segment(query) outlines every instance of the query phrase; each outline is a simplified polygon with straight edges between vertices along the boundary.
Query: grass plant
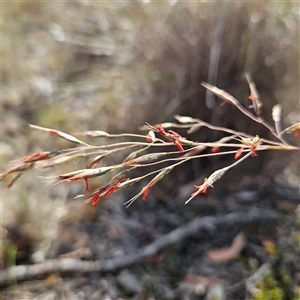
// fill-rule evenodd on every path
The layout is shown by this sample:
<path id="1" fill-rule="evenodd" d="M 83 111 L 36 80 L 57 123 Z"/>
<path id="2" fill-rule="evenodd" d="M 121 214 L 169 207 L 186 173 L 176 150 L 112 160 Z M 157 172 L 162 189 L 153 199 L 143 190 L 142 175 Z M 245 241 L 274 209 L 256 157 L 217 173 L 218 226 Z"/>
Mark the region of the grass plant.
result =
<path id="1" fill-rule="evenodd" d="M 213 125 L 198 119 L 187 116 L 175 116 L 177 123 L 166 123 L 151 125 L 147 123 L 140 129 L 147 132 L 143 134 L 112 134 L 98 130 L 76 132 L 69 134 L 58 130 L 32 125 L 30 127 L 64 139 L 78 146 L 77 147 L 50 151 L 37 152 L 23 157 L 17 161 L 1 175 L 1 180 L 6 180 L 6 191 L 24 174 L 35 168 L 51 168 L 67 162 L 85 158 L 89 159 L 86 168 L 50 177 L 45 177 L 46 184 L 54 184 L 69 183 L 82 179 L 85 183 L 85 193 L 75 196 L 93 205 L 97 204 L 99 200 L 118 191 L 129 187 L 143 180 L 148 180 L 147 184 L 133 197 L 124 203 L 129 206 L 140 197 L 145 201 L 150 190 L 171 171 L 178 166 L 192 160 L 211 156 L 232 155 L 233 163 L 223 168 L 211 172 L 199 186 L 195 185 L 196 190 L 185 202 L 186 204 L 200 194 L 204 193 L 229 170 L 248 159 L 255 159 L 259 152 L 275 150 L 284 151 L 299 151 L 300 148 L 292 145 L 284 138 L 287 133 L 294 133 L 295 138 L 299 136 L 300 128 L 300 123 L 292 124 L 285 129 L 281 129 L 281 105 L 275 105 L 271 113 L 274 121 L 274 125 L 269 124 L 262 116 L 261 112 L 263 103 L 250 74 L 244 74 L 249 85 L 250 92 L 249 101 L 253 104 L 246 108 L 233 96 L 223 90 L 204 82 L 201 85 L 224 101 L 220 105 L 233 105 L 244 115 L 268 129 L 273 139 L 269 139 L 256 135 L 252 135 L 227 128 Z M 176 128 L 186 128 L 189 135 L 202 127 L 207 127 L 212 130 L 225 132 L 227 136 L 215 142 L 208 142 L 194 141 L 182 136 L 176 132 Z M 124 156 L 123 161 L 113 165 L 100 165 L 105 158 L 115 154 L 129 151 L 130 155 Z M 108 176 L 104 184 L 90 192 L 89 186 L 89 179 L 103 175 Z M 92 145 L 80 139 L 88 137 L 106 139 L 102 145 Z M 144 169 L 144 175 L 138 177 L 130 178 L 131 172 L 136 169 Z M 129 141 L 110 142 L 110 140 L 118 138 L 127 139 Z M 202 153 L 206 148 L 211 148 L 211 153 Z M 170 151 L 159 151 L 166 148 L 170 147 Z M 155 170 L 147 171 L 151 167 L 155 166 Z"/>

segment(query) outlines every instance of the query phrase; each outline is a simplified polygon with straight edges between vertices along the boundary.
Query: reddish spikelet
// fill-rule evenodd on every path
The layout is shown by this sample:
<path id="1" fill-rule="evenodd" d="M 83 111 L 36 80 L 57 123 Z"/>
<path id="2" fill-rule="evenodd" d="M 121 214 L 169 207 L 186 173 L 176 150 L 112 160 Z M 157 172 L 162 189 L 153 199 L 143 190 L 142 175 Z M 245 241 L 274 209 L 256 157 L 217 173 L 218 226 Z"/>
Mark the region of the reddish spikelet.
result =
<path id="1" fill-rule="evenodd" d="M 176 132 L 172 130 L 168 130 L 168 132 L 174 136 L 176 138 L 181 138 L 181 136 Z"/>
<path id="2" fill-rule="evenodd" d="M 204 183 L 202 185 L 198 186 L 194 185 L 197 190 L 193 193 L 192 192 L 191 197 L 184 203 L 186 204 L 192 200 L 193 198 L 202 193 L 205 194 L 207 193 L 207 189 L 210 187 L 213 187 L 213 183 L 221 178 L 226 172 L 229 168 L 230 167 L 227 167 L 220 169 L 211 174 L 209 177 L 204 179 Z"/>
<path id="3" fill-rule="evenodd" d="M 121 182 L 127 181 L 130 179 L 128 178 L 124 179 L 122 176 L 120 179 L 115 181 L 114 183 L 106 185 L 97 190 L 97 194 L 91 199 L 91 203 L 94 207 L 96 205 L 99 200 L 101 195 L 104 197 L 110 195 L 119 189 Z"/>
<path id="4" fill-rule="evenodd" d="M 252 145 L 250 149 L 252 153 L 252 157 L 256 157 L 259 155 L 255 152 L 255 148 L 257 148 L 253 146 Z"/>
<path id="5" fill-rule="evenodd" d="M 99 155 L 95 157 L 88 163 L 87 168 L 97 168 L 102 160 L 107 154 L 103 154 Z"/>
<path id="6" fill-rule="evenodd" d="M 96 205 L 100 198 L 100 194 L 102 193 L 99 193 L 95 195 L 91 200 L 91 204 L 94 206 L 96 206 Z"/>
<path id="7" fill-rule="evenodd" d="M 22 162 L 31 162 L 45 159 L 46 157 L 46 155 L 44 153 L 40 152 L 36 152 L 28 156 L 24 156 L 22 160 L 24 161 Z"/>
<path id="8" fill-rule="evenodd" d="M 220 147 L 218 146 L 216 146 L 212 148 L 211 152 L 215 153 L 219 151 L 220 149 Z"/>
<path id="9" fill-rule="evenodd" d="M 150 189 L 147 189 L 144 191 L 144 195 L 142 199 L 144 201 L 146 201 L 146 199 L 149 193 Z"/>
<path id="10" fill-rule="evenodd" d="M 106 192 L 105 192 L 103 196 L 111 195 L 113 193 L 119 188 L 120 184 L 120 180 L 119 180 L 115 182 L 112 186 L 108 188 Z"/>
<path id="11" fill-rule="evenodd" d="M 179 140 L 175 140 L 174 143 L 177 147 L 178 149 L 181 153 L 185 151 L 184 150 L 182 146 L 182 144 Z"/>
<path id="12" fill-rule="evenodd" d="M 182 137 L 176 132 L 172 130 L 169 130 L 167 134 L 165 131 L 165 137 L 170 141 L 174 143 L 174 145 L 176 145 L 178 149 L 181 153 L 184 152 L 184 148 L 183 150 L 181 139 L 185 139 L 186 138 Z"/>
<path id="13" fill-rule="evenodd" d="M 180 136 L 177 132 L 170 130 L 168 130 L 168 132 L 165 131 L 161 124 L 160 123 L 159 128 L 153 127 L 155 126 L 148 125 L 148 128 L 160 134 L 171 142 L 175 144 L 180 152 L 184 152 L 184 148 L 183 150 L 181 139 L 182 140 L 186 138 Z"/>
<path id="14" fill-rule="evenodd" d="M 239 148 L 237 152 L 236 153 L 234 158 L 237 159 L 242 155 L 243 149 L 244 148 Z"/>
<path id="15" fill-rule="evenodd" d="M 101 159 L 99 160 L 94 162 L 90 165 L 87 167 L 92 168 L 97 168 L 101 161 Z"/>
<path id="16" fill-rule="evenodd" d="M 193 193 L 192 192 L 191 197 L 194 197 L 202 193 L 205 194 L 207 193 L 207 190 L 210 185 L 209 184 L 207 181 L 207 177 L 206 179 L 205 177 L 204 182 L 202 185 L 198 186 L 194 185 L 194 186 L 197 190 Z"/>
<path id="17" fill-rule="evenodd" d="M 261 139 L 257 135 L 252 139 L 248 139 L 242 138 L 242 143 L 250 148 L 251 153 L 252 151 L 252 156 L 254 157 L 258 156 L 258 155 L 255 150 L 256 150 L 256 149 L 260 144 Z M 237 156 L 239 152 L 240 151 L 242 151 L 239 149 L 236 155 L 238 159 L 239 156 Z"/>
<path id="18" fill-rule="evenodd" d="M 161 135 L 165 136 L 166 134 L 166 133 L 164 129 L 160 123 L 158 131 Z"/>
<path id="19" fill-rule="evenodd" d="M 128 204 L 127 207 L 131 205 L 140 195 L 144 194 L 142 199 L 145 201 L 146 201 L 147 196 L 149 193 L 150 189 L 156 185 L 156 183 L 166 176 L 174 167 L 175 166 L 170 166 L 165 168 L 150 181 L 140 192 L 128 201 L 125 203 Z"/>
<path id="20" fill-rule="evenodd" d="M 51 129 L 50 131 L 49 129 L 49 134 L 52 135 L 59 135 L 59 131 Z"/>
<path id="21" fill-rule="evenodd" d="M 300 129 L 296 129 L 294 133 L 294 137 L 297 138 L 300 136 Z"/>
<path id="22" fill-rule="evenodd" d="M 86 178 L 84 179 L 85 181 L 86 192 L 91 192 L 89 190 L 88 179 Z"/>

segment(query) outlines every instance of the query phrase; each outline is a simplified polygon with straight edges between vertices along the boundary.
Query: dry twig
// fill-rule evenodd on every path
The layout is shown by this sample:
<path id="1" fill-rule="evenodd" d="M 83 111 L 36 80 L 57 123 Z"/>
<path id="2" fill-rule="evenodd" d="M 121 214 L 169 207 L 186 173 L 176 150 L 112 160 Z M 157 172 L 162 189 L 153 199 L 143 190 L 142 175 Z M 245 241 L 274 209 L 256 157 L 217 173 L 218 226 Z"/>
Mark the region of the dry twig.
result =
<path id="1" fill-rule="evenodd" d="M 142 262 L 146 259 L 153 256 L 168 246 L 174 244 L 179 244 L 185 239 L 196 234 L 199 238 L 199 232 L 202 230 L 216 231 L 218 226 L 226 225 L 229 226 L 235 224 L 245 225 L 256 222 L 274 220 L 280 219 L 279 215 L 269 210 L 261 210 L 253 208 L 247 212 L 235 212 L 220 216 L 215 216 L 197 217 L 192 221 L 181 227 L 174 230 L 167 234 L 162 236 L 149 245 L 142 248 L 135 253 L 119 259 L 115 259 L 90 261 L 84 261 L 76 259 L 56 259 L 48 260 L 42 263 L 33 265 L 22 265 L 11 267 L 0 272 L 0 287 L 4 287 L 17 282 L 36 279 L 51 273 L 58 272 L 62 274 L 71 273 L 88 273 L 95 272 L 101 275 L 107 273 L 114 273 L 122 269 Z"/>

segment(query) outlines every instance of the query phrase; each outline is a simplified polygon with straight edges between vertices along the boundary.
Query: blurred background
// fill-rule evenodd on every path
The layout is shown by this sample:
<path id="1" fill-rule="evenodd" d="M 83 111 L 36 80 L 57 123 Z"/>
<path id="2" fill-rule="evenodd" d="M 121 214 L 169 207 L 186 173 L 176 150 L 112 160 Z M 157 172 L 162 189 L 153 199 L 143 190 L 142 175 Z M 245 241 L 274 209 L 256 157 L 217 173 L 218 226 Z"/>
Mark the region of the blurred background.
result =
<path id="1" fill-rule="evenodd" d="M 272 124 L 271 109 L 276 104 L 282 104 L 283 127 L 299 121 L 299 3 L 294 1 L 262 2 L 235 1 L 231 2 L 183 2 L 174 0 L 160 2 L 144 1 L 103 2 L 84 1 L 62 2 L 11 2 L 2 4 L 2 137 L 1 142 L 2 172 L 11 161 L 37 151 L 56 150 L 70 145 L 66 142 L 28 128 L 29 123 L 61 130 L 69 133 L 87 130 L 101 130 L 113 133 L 129 132 L 134 133 L 145 123 L 173 122 L 175 114 L 191 116 L 219 126 L 223 126 L 271 139 L 271 135 L 261 126 L 249 120 L 229 105 L 220 107 L 221 100 L 206 92 L 200 82 L 205 81 L 229 92 L 245 106 L 249 105 L 249 88 L 243 73 L 250 72 L 264 103 L 263 116 Z M 41 172 L 33 171 L 23 176 L 13 188 L 2 196 L 2 238 L 1 269 L 16 264 L 35 263 L 62 256 L 79 249 L 87 250 L 88 255 L 82 259 L 104 259 L 125 256 L 196 217 L 246 210 L 253 206 L 273 209 L 286 215 L 293 216 L 299 199 L 299 155 L 272 152 L 264 153 L 240 166 L 219 182 L 210 194 L 195 200 L 191 205 L 183 206 L 184 202 L 197 185 L 211 172 L 230 163 L 233 159 L 224 157 L 190 162 L 172 173 L 154 188 L 146 203 L 139 201 L 127 210 L 122 204 L 140 190 L 136 187 L 100 203 L 96 208 L 73 199 L 84 187 L 79 183 L 46 187 L 38 176 L 53 175 L 83 167 L 80 162 Z M 277 265 L 259 287 L 257 295 L 247 295 L 248 299 L 292 299 L 300 288 L 299 248 L 300 234 L 295 222 L 279 224 L 254 224 L 250 229 L 239 226 L 225 228 L 217 233 L 194 238 L 167 250 L 152 261 L 107 277 L 73 275 L 66 279 L 57 274 L 45 279 L 16 285 L 1 292 L 5 299 L 213 299 L 216 288 L 221 286 L 220 299 L 246 299 L 246 289 L 226 294 L 225 288 L 248 276 L 262 264 L 252 246 L 258 247 Z M 207 250 L 228 247 L 242 235 L 242 252 L 238 250 L 233 259 L 219 262 L 207 260 Z M 222 137 L 221 133 L 202 129 L 187 138 L 204 141 L 215 141 Z M 289 135 L 288 140 L 295 145 L 300 142 Z M 101 140 L 90 140 L 90 143 L 101 144 Z M 118 161 L 116 156 L 109 163 Z"/>

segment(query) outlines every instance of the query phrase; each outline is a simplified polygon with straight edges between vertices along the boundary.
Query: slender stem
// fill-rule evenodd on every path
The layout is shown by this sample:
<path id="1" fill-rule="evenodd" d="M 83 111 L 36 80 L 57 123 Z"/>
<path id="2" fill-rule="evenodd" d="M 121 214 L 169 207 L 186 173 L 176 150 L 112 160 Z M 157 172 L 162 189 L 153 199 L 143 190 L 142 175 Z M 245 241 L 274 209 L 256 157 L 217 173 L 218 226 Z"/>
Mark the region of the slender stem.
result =
<path id="1" fill-rule="evenodd" d="M 223 154 L 225 155 L 228 154 L 234 154 L 237 152 L 235 151 L 227 151 L 225 152 L 217 153 L 213 153 L 198 155 L 196 155 L 188 157 L 181 156 L 181 157 L 165 159 L 147 164 L 142 164 L 144 165 L 138 164 L 132 166 L 139 167 L 146 167 L 162 163 L 172 161 L 185 161 L 199 158 L 215 156 Z M 249 151 L 245 149 L 243 152 Z"/>
<path id="2" fill-rule="evenodd" d="M 242 113 L 243 113 L 250 118 L 258 123 L 263 125 L 268 128 L 273 135 L 283 143 L 283 144 L 288 145 L 288 143 L 276 133 L 275 129 L 269 124 L 261 117 L 257 117 L 252 114 L 252 113 L 247 110 L 238 102 L 237 101 L 236 106 Z"/>
<path id="3" fill-rule="evenodd" d="M 204 126 L 209 128 L 213 130 L 221 131 L 233 134 L 239 136 L 247 137 L 249 138 L 253 138 L 253 136 L 248 134 L 223 127 L 212 125 L 199 119 L 197 119 L 199 122 L 199 126 Z M 276 145 L 282 145 L 282 143 L 277 142 L 266 139 L 262 139 L 263 142 Z M 259 119 L 246 110 L 241 106 L 244 110 L 256 119 Z M 259 121 L 255 120 L 256 121 L 260 123 Z"/>
<path id="4" fill-rule="evenodd" d="M 232 164 L 226 167 L 227 171 L 228 170 L 232 168 L 240 163 L 250 156 L 252 153 L 251 151 L 249 152 L 244 156 Z"/>
<path id="5" fill-rule="evenodd" d="M 127 133 L 123 133 L 125 134 L 108 134 L 110 135 L 105 137 L 109 138 L 124 137 L 134 137 L 143 138 L 145 141 L 146 137 L 145 135 L 133 134 Z M 161 141 L 163 141 L 157 138 L 155 139 Z"/>
<path id="6" fill-rule="evenodd" d="M 208 128 L 213 130 L 226 132 L 229 133 L 240 136 L 249 137 L 249 138 L 253 136 L 250 135 L 242 132 L 240 132 L 230 129 L 223 127 L 216 126 L 206 122 L 199 119 L 195 119 L 198 121 L 199 128 L 201 126 L 209 127 Z M 195 127 L 195 124 L 192 124 L 191 128 L 191 130 L 194 125 Z"/>
<path id="7" fill-rule="evenodd" d="M 289 146 L 279 146 L 263 145 L 265 146 L 261 146 L 255 150 L 261 151 L 259 150 L 271 150 L 288 151 L 300 151 L 300 148 L 298 147 L 287 145 Z"/>

